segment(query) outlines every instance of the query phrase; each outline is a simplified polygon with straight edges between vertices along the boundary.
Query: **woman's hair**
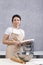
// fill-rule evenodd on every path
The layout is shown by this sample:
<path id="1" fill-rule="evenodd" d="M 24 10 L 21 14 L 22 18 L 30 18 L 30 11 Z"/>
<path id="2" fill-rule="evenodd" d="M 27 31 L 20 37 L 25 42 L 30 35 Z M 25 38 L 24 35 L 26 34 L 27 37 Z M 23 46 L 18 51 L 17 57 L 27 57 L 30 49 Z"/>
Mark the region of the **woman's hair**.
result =
<path id="1" fill-rule="evenodd" d="M 20 20 L 21 22 L 21 16 L 17 14 L 16 14 L 12 16 L 12 21 L 13 23 L 13 19 L 16 17 L 18 17 Z"/>

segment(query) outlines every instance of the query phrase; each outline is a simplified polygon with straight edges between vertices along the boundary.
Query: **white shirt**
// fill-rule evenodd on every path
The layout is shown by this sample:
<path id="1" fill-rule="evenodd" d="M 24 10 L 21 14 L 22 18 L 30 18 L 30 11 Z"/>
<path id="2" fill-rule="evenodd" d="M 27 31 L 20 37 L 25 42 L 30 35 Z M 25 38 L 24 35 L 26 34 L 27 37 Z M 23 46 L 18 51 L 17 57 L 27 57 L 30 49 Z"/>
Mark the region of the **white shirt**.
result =
<path id="1" fill-rule="evenodd" d="M 9 36 L 13 33 L 18 35 L 22 35 L 20 36 L 24 38 L 25 37 L 25 33 L 23 29 L 17 29 L 12 27 L 8 27 L 5 32 L 5 34 L 8 34 Z"/>

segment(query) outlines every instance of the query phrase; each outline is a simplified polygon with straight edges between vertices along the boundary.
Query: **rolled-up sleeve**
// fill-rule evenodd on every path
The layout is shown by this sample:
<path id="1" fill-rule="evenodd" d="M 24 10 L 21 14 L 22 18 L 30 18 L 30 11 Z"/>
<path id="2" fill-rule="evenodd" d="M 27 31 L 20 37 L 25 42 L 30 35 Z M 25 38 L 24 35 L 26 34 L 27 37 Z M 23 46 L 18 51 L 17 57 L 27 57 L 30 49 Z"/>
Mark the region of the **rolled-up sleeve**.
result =
<path id="1" fill-rule="evenodd" d="M 10 29 L 8 27 L 5 32 L 5 34 L 9 34 L 8 35 L 10 34 Z"/>

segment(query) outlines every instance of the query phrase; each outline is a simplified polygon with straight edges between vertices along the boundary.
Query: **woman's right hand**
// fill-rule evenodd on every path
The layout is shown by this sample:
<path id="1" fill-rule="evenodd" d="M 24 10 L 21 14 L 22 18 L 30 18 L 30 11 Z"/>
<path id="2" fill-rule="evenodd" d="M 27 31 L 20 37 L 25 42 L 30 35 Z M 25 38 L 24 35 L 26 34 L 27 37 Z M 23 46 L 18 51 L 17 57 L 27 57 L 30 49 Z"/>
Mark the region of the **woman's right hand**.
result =
<path id="1" fill-rule="evenodd" d="M 18 46 L 19 44 L 20 46 L 20 42 L 18 41 L 13 40 L 13 43 Z"/>
<path id="2" fill-rule="evenodd" d="M 15 45 L 19 46 L 18 45 L 21 43 L 19 41 L 15 41 Z"/>

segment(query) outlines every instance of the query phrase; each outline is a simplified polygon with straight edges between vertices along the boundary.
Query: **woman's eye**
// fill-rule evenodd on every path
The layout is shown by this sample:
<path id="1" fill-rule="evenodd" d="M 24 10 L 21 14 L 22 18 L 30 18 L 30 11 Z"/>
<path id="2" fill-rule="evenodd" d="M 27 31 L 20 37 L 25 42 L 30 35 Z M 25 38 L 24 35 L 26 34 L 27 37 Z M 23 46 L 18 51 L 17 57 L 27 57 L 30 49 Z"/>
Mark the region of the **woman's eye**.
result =
<path id="1" fill-rule="evenodd" d="M 17 19 L 18 20 L 13 20 L 16 21 L 21 21 Z"/>
<path id="2" fill-rule="evenodd" d="M 15 19 L 14 21 L 16 21 Z"/>
<path id="3" fill-rule="evenodd" d="M 19 21 L 21 20 L 16 20 Z"/>

